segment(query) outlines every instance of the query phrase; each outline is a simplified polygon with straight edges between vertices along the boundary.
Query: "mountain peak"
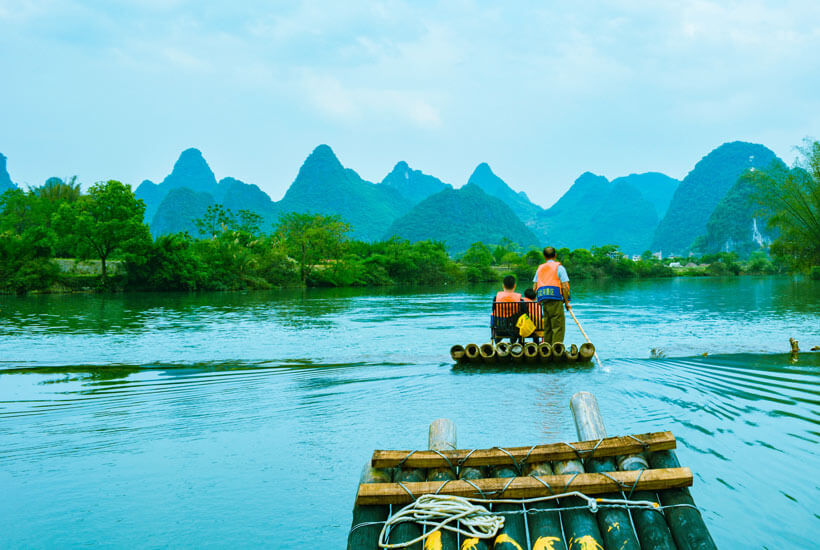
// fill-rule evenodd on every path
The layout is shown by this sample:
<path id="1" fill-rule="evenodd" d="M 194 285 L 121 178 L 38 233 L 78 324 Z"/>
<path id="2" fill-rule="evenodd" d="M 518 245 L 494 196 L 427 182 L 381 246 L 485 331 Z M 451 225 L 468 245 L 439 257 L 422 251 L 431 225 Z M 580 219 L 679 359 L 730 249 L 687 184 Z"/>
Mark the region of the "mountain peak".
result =
<path id="1" fill-rule="evenodd" d="M 490 195 L 500 199 L 510 206 L 519 218 L 526 223 L 535 219 L 541 208 L 531 202 L 524 192 L 516 192 L 502 179 L 495 174 L 487 162 L 482 162 L 477 166 L 468 180 L 468 184 L 474 184 Z"/>
<path id="2" fill-rule="evenodd" d="M 175 163 L 171 173 L 165 178 L 161 184 L 165 188 L 170 189 L 182 187 L 186 187 L 194 191 L 213 193 L 216 189 L 217 183 L 214 174 L 205 160 L 200 150 L 193 148 L 188 148 L 181 153 L 178 159 Z"/>
<path id="3" fill-rule="evenodd" d="M 406 161 L 399 161 L 388 175 L 384 178 L 380 184 L 396 191 L 402 198 L 415 204 L 430 196 L 443 190 L 451 188 L 451 186 L 432 176 L 411 168 Z"/>

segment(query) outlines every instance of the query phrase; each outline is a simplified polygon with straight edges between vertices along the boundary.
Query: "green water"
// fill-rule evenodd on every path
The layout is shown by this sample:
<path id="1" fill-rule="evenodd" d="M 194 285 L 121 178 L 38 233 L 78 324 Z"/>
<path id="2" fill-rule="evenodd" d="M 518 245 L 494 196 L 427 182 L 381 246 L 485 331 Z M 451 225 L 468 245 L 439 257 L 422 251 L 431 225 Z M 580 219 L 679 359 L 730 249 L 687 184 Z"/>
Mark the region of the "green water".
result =
<path id="1" fill-rule="evenodd" d="M 604 284 L 580 282 L 574 286 L 575 311 L 597 346 L 604 365 L 518 371 L 453 368 L 446 353 L 452 343 L 487 341 L 488 303 L 495 289 L 331 290 L 213 294 L 155 294 L 0 297 L 0 548 L 127 547 L 344 547 L 360 468 L 374 448 L 424 448 L 429 421 L 443 416 L 458 423 L 460 447 L 508 446 L 576 439 L 567 402 L 574 391 L 587 390 L 596 393 L 610 434 L 672 430 L 679 440 L 678 458 L 695 472 L 694 496 L 720 548 L 814 547 L 820 535 L 820 446 L 820 354 L 805 353 L 793 364 L 785 352 L 791 335 L 806 349 L 820 343 L 820 283 L 782 278 L 737 278 L 729 279 L 681 279 Z M 567 341 L 581 342 L 579 331 L 569 326 Z M 652 348 L 663 351 L 665 358 L 649 359 Z"/>

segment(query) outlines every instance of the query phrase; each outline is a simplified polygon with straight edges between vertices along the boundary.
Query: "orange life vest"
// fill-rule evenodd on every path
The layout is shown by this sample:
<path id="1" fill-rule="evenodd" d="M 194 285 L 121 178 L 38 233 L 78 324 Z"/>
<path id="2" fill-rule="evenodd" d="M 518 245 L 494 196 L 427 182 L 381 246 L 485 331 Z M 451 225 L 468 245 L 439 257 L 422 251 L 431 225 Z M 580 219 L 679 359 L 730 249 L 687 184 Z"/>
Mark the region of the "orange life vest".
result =
<path id="1" fill-rule="evenodd" d="M 520 302 L 522 298 L 521 294 L 511 291 L 504 290 L 497 293 L 495 300 L 497 302 Z"/>
<path id="2" fill-rule="evenodd" d="M 557 274 L 558 267 L 562 264 L 553 260 L 540 265 L 536 273 L 537 293 L 537 301 L 552 300 L 562 300 L 561 286 L 561 282 Z"/>

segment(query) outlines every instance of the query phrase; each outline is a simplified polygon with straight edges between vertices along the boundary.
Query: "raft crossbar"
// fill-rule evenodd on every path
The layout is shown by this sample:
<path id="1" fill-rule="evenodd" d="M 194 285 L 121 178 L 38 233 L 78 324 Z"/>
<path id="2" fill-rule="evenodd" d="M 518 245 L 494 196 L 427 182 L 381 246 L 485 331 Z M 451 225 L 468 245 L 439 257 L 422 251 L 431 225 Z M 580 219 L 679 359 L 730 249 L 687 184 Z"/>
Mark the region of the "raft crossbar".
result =
<path id="1" fill-rule="evenodd" d="M 671 431 L 612 437 L 596 440 L 568 443 L 559 443 L 522 447 L 443 451 L 375 450 L 370 462 L 373 468 L 390 468 L 398 466 L 410 468 L 435 468 L 459 466 L 489 466 L 511 464 L 514 458 L 516 463 L 531 463 L 613 456 L 676 449 L 676 440 Z"/>
<path id="2" fill-rule="evenodd" d="M 643 490 L 654 491 L 666 489 L 690 487 L 693 482 L 693 475 L 688 467 L 676 468 L 652 469 L 640 471 L 622 471 L 603 473 L 589 473 L 532 477 L 498 478 L 475 479 L 468 482 L 463 480 L 392 483 L 363 483 L 359 485 L 356 501 L 357 505 L 406 504 L 423 494 L 434 494 L 453 495 L 470 498 L 517 499 L 533 498 L 574 491 L 589 495 L 617 492 L 624 490 Z"/>

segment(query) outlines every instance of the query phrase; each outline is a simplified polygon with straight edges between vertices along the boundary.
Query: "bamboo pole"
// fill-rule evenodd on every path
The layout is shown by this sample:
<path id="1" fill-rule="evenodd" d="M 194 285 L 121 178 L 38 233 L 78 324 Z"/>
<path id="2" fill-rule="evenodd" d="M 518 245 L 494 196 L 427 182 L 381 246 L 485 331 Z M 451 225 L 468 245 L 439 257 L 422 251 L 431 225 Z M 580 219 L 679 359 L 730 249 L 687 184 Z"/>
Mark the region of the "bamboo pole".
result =
<path id="1" fill-rule="evenodd" d="M 351 529 L 348 538 L 347 550 L 377 550 L 379 535 L 383 526 L 389 515 L 389 505 L 354 505 Z M 371 468 L 369 461 L 364 467 L 360 479 L 360 483 L 384 483 L 390 480 L 390 473 L 386 470 Z"/>
<path id="2" fill-rule="evenodd" d="M 565 348 L 564 344 L 560 342 L 552 343 L 552 351 L 553 361 L 557 362 L 561 362 L 565 360 L 564 357 Z"/>
<path id="3" fill-rule="evenodd" d="M 450 451 L 457 448 L 457 433 L 455 423 L 448 419 L 441 418 L 433 421 L 430 425 L 428 435 L 428 449 L 438 451 Z M 438 550 L 458 550 L 458 537 L 456 533 L 442 529 L 430 535 L 425 542 L 425 548 L 434 548 Z M 427 481 L 446 481 L 455 479 L 456 475 L 452 468 L 444 467 L 427 470 Z"/>
<path id="4" fill-rule="evenodd" d="M 580 346 L 579 351 L 579 356 L 578 360 L 581 362 L 588 362 L 592 359 L 595 354 L 595 348 L 593 344 L 586 342 Z"/>
<path id="5" fill-rule="evenodd" d="M 631 527 L 630 516 L 628 510 L 616 508 L 606 508 L 598 510 L 597 517 L 599 534 L 603 542 L 602 546 L 606 548 L 616 548 L 620 550 L 640 550 L 640 544 Z M 579 438 L 583 439 L 606 438 L 606 432 L 601 414 L 596 400 L 593 394 L 581 391 L 573 395 L 570 401 L 570 405 Z M 590 459 L 587 464 L 587 470 L 594 472 L 612 472 L 616 470 L 615 460 L 611 457 Z M 602 496 L 604 498 L 620 498 L 619 492 Z"/>
<path id="6" fill-rule="evenodd" d="M 463 346 L 459 345 L 455 345 L 451 347 L 450 354 L 452 359 L 458 363 L 463 363 L 465 356 L 465 350 Z"/>
<path id="7" fill-rule="evenodd" d="M 523 504 L 505 503 L 493 503 L 492 508 L 493 514 L 504 516 L 504 525 L 495 538 L 492 546 L 493 550 L 516 550 L 528 547 L 528 543 Z M 492 474 L 494 478 L 508 479 L 518 477 L 518 472 L 511 465 L 500 465 L 492 468 Z"/>
<path id="8" fill-rule="evenodd" d="M 544 363 L 550 361 L 552 357 L 552 348 L 550 344 L 546 342 L 541 342 L 539 345 L 539 360 Z"/>
<path id="9" fill-rule="evenodd" d="M 496 351 L 492 344 L 486 343 L 481 345 L 479 349 L 481 360 L 486 363 L 496 363 L 498 359 L 497 358 Z"/>
<path id="10" fill-rule="evenodd" d="M 479 361 L 480 351 L 478 345 L 470 343 L 465 346 L 465 356 L 468 362 L 475 362 Z"/>
<path id="11" fill-rule="evenodd" d="M 554 500 L 547 500 L 526 505 L 528 533 L 532 544 L 532 548 L 560 550 L 567 550 L 561 523 L 559 504 Z M 555 475 L 549 462 L 529 463 L 525 474 L 532 477 L 542 477 Z"/>
<path id="12" fill-rule="evenodd" d="M 519 363 L 523 360 L 524 350 L 524 346 L 518 342 L 511 344 L 510 349 L 510 356 L 513 362 Z"/>
<path id="13" fill-rule="evenodd" d="M 573 309 L 568 309 L 569 312 L 582 334 L 588 343 L 592 343 L 589 338 L 572 310 Z M 601 362 L 598 356 L 597 357 L 597 352 L 593 350 L 593 354 L 596 361 L 599 367 L 601 366 Z"/>
<path id="14" fill-rule="evenodd" d="M 573 343 L 568 349 L 566 349 L 564 354 L 566 362 L 577 362 L 579 356 L 578 347 Z"/>
<path id="15" fill-rule="evenodd" d="M 679 550 L 716 550 L 716 546 L 707 528 L 699 510 L 694 508 L 695 504 L 688 489 L 682 488 L 662 490 L 658 492 L 662 506 L 676 506 L 665 510 L 666 520 Z M 664 467 L 675 465 L 680 466 L 674 451 L 662 451 L 649 454 L 649 462 L 653 468 Z"/>
<path id="16" fill-rule="evenodd" d="M 510 344 L 505 342 L 499 342 L 496 346 L 496 357 L 498 362 L 508 362 L 510 359 Z"/>
<path id="17" fill-rule="evenodd" d="M 524 344 L 524 360 L 529 363 L 533 363 L 537 361 L 539 356 L 539 349 L 538 345 L 533 342 L 528 342 Z"/>

